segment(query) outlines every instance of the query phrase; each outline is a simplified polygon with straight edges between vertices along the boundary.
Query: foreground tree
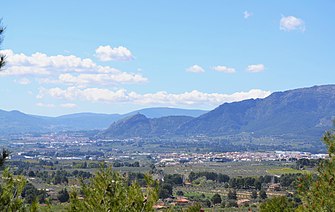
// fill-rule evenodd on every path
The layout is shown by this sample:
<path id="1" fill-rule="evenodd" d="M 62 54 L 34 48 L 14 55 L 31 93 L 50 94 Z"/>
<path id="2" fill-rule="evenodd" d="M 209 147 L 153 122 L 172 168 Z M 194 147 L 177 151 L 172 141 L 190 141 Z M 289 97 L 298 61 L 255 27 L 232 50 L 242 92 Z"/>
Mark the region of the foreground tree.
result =
<path id="1" fill-rule="evenodd" d="M 1 22 L 1 18 L 0 21 L 0 48 L 3 40 L 3 34 L 5 29 L 2 25 Z M 0 54 L 0 72 L 1 70 L 5 64 L 5 56 Z"/>
<path id="2" fill-rule="evenodd" d="M 271 198 L 264 203 L 260 205 L 260 212 L 291 212 L 295 211 L 295 207 L 293 202 L 289 200 L 286 196 L 282 196 L 278 197 L 275 197 Z"/>
<path id="3" fill-rule="evenodd" d="M 157 190 L 158 190 L 152 178 L 146 176 L 147 186 L 143 192 L 141 188 L 135 181 L 130 185 L 128 185 L 126 177 L 121 175 L 119 172 L 114 171 L 110 168 L 103 168 L 103 165 L 93 178 L 91 178 L 89 184 L 82 182 L 82 186 L 81 190 L 83 200 L 80 200 L 77 192 L 72 192 L 70 195 L 70 202 L 69 211 L 97 211 L 126 212 L 149 211 L 154 211 L 153 206 L 158 199 Z"/>
<path id="4" fill-rule="evenodd" d="M 0 188 L 0 211 L 6 211 L 10 212 L 13 211 L 28 211 L 33 212 L 37 211 L 38 207 L 38 202 L 34 201 L 29 205 L 25 205 L 24 200 L 24 199 L 21 194 L 22 194 L 24 188 L 27 182 L 27 180 L 22 176 L 15 177 L 10 173 L 8 168 L 7 168 L 3 171 L 2 176 L 2 178 Z"/>
<path id="5" fill-rule="evenodd" d="M 303 212 L 326 211 L 334 211 L 335 207 L 335 139 L 335 133 L 334 129 L 324 134 L 323 140 L 327 147 L 328 151 L 329 158 L 321 161 L 318 166 L 316 175 L 309 174 L 298 178 L 298 185 L 297 187 L 300 199 L 301 199 L 301 203 L 296 209 L 296 204 L 286 197 L 279 197 L 273 198 L 263 203 L 260 207 L 261 211 L 294 211 Z"/>
<path id="6" fill-rule="evenodd" d="M 317 172 L 317 176 L 309 175 L 299 178 L 298 190 L 303 204 L 299 206 L 298 211 L 334 211 L 335 207 L 335 131 L 333 130 L 328 132 L 324 135 L 323 140 L 327 147 L 328 151 L 329 158 L 320 162 L 318 166 Z"/>

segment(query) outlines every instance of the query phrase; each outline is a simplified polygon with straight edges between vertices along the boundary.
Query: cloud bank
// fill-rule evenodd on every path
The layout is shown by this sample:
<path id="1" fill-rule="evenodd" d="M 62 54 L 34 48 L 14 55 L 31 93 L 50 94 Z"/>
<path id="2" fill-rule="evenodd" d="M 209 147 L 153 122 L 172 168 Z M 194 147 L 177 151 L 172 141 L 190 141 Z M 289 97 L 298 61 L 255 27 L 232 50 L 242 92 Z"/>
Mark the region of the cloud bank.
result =
<path id="1" fill-rule="evenodd" d="M 271 94 L 272 92 L 255 89 L 245 92 L 238 92 L 231 94 L 210 93 L 206 93 L 195 90 L 178 94 L 174 93 L 169 93 L 165 91 L 161 91 L 154 93 L 148 93 L 142 94 L 124 89 L 113 90 L 97 88 L 87 88 L 69 87 L 65 89 L 57 87 L 49 89 L 41 88 L 37 97 L 38 98 L 52 97 L 54 98 L 66 100 L 76 100 L 92 102 L 123 103 L 131 103 L 141 105 L 154 105 L 177 106 L 215 106 L 227 102 L 232 102 L 255 98 L 264 98 Z"/>
<path id="2" fill-rule="evenodd" d="M 39 78 L 41 83 L 48 83 L 52 82 L 54 83 L 79 84 L 85 85 L 94 84 L 94 85 L 101 84 L 101 85 L 125 83 L 142 83 L 148 81 L 148 79 L 139 74 L 124 72 L 109 66 L 102 66 L 95 63 L 90 59 L 86 58 L 85 59 L 72 55 L 66 56 L 62 55 L 50 56 L 38 52 L 31 55 L 19 54 L 14 53 L 12 50 L 2 50 L 0 53 L 6 55 L 7 64 L 4 70 L 0 73 L 0 77 L 11 76 L 17 76 L 22 77 L 25 79 L 30 76 L 35 78 Z"/>

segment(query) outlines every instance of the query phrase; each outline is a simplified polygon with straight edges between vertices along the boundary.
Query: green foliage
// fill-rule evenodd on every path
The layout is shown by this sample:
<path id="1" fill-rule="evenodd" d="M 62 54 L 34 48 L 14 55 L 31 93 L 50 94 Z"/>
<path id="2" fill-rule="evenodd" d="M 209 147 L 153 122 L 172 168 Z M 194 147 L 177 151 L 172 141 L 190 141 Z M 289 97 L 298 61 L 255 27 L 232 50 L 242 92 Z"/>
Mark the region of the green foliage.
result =
<path id="1" fill-rule="evenodd" d="M 299 169 L 304 169 L 306 166 L 312 168 L 318 165 L 322 160 L 323 159 L 310 159 L 302 158 L 296 161 L 296 167 L 294 168 Z"/>
<path id="2" fill-rule="evenodd" d="M 184 194 L 184 192 L 180 190 L 179 189 L 176 193 L 177 196 L 183 196 Z"/>
<path id="3" fill-rule="evenodd" d="M 172 184 L 166 183 L 161 183 L 159 186 L 158 195 L 159 193 L 159 198 L 164 199 L 169 197 L 172 196 L 173 188 Z"/>
<path id="4" fill-rule="evenodd" d="M 212 201 L 213 205 L 220 204 L 222 201 L 221 196 L 217 193 L 212 196 L 211 201 Z"/>
<path id="5" fill-rule="evenodd" d="M 32 184 L 28 182 L 25 186 L 21 194 L 24 199 L 25 203 L 31 204 L 35 201 L 37 201 L 41 203 L 44 203 L 47 195 L 45 191 L 46 190 L 39 190 Z"/>
<path id="6" fill-rule="evenodd" d="M 90 183 L 87 184 L 83 182 L 82 187 L 83 200 L 80 200 L 77 192 L 71 192 L 70 197 L 70 205 L 68 209 L 70 211 L 97 211 L 126 212 L 149 211 L 154 211 L 153 206 L 158 199 L 157 192 L 157 188 L 154 181 L 150 177 L 146 176 L 147 184 L 145 191 L 142 191 L 141 187 L 136 182 L 130 185 L 127 182 L 127 178 L 119 173 L 112 170 L 111 167 L 107 168 L 101 167 L 94 177 L 90 179 Z"/>
<path id="7" fill-rule="evenodd" d="M 267 198 L 267 194 L 265 190 L 263 189 L 259 191 L 259 197 L 262 199 L 266 199 Z"/>
<path id="8" fill-rule="evenodd" d="M 68 201 L 70 197 L 68 192 L 66 188 L 58 192 L 57 198 L 61 203 L 68 202 Z"/>
<path id="9" fill-rule="evenodd" d="M 279 182 L 280 180 L 280 185 L 283 187 L 291 187 L 295 186 L 297 179 L 303 175 L 300 174 L 283 174 L 285 175 L 281 175 L 280 179 Z"/>
<path id="10" fill-rule="evenodd" d="M 12 173 L 10 173 L 7 167 L 2 174 L 2 178 L 0 186 L 0 211 L 9 211 L 7 212 L 16 211 L 25 211 L 36 212 L 38 208 L 38 205 L 36 201 L 31 202 L 30 206 L 26 206 L 24 203 L 23 194 L 24 189 L 28 181 L 22 176 L 16 176 L 14 177 Z M 3 150 L 0 159 L 0 168 L 2 168 L 6 159 L 8 158 L 9 154 L 8 150 Z M 1 27 L 0 29 L 0 36 L 1 34 Z"/>
<path id="11" fill-rule="evenodd" d="M 0 211 L 24 211 L 26 207 L 25 208 L 23 197 L 22 199 L 21 194 L 23 190 L 26 183 L 26 181 L 22 176 L 16 177 L 15 177 L 9 172 L 8 168 L 4 170 L 2 177 L 2 182 L 0 188 Z"/>
<path id="12" fill-rule="evenodd" d="M 7 150 L 3 149 L 1 154 L 0 155 L 0 168 L 3 167 L 5 162 L 9 155 L 9 152 Z M 1 69 L 1 65 L 0 67 Z"/>
<path id="13" fill-rule="evenodd" d="M 313 176 L 310 174 L 303 177 L 299 178 L 298 190 L 303 204 L 299 206 L 298 211 L 334 211 L 335 205 L 335 149 L 335 135 L 334 131 L 330 131 L 325 134 L 323 138 L 324 142 L 327 146 L 328 150 L 329 159 L 324 160 L 319 163 L 317 171 L 317 176 Z"/>
<path id="14" fill-rule="evenodd" d="M 253 190 L 251 194 L 251 198 L 253 199 L 257 199 L 258 195 L 257 196 L 257 191 L 255 190 Z"/>
<path id="15" fill-rule="evenodd" d="M 183 179 L 182 175 L 178 174 L 172 174 L 174 175 L 169 174 L 167 175 L 165 175 L 164 178 L 164 182 L 175 185 L 182 185 L 183 183 Z"/>
<path id="16" fill-rule="evenodd" d="M 201 204 L 197 203 L 196 203 L 192 205 L 187 208 L 188 209 L 183 210 L 183 212 L 199 212 L 201 208 Z"/>
<path id="17" fill-rule="evenodd" d="M 229 176 L 224 174 L 212 172 L 198 172 L 196 173 L 192 171 L 189 175 L 189 179 L 191 182 L 199 178 L 204 177 L 207 179 L 205 180 L 210 180 L 215 181 L 220 183 L 224 182 L 228 182 L 230 178 L 229 177 Z"/>
<path id="18" fill-rule="evenodd" d="M 238 205 L 236 201 L 237 200 L 229 200 L 227 204 L 227 207 L 238 207 Z"/>
<path id="19" fill-rule="evenodd" d="M 277 197 L 271 198 L 265 202 L 260 205 L 260 212 L 270 212 L 268 211 L 275 212 L 292 212 L 295 210 L 295 206 L 293 202 L 288 199 L 288 198 L 284 196 L 279 196 L 281 197 Z"/>
<path id="20" fill-rule="evenodd" d="M 228 195 L 228 199 L 231 200 L 237 200 L 237 195 L 236 190 L 229 190 Z"/>

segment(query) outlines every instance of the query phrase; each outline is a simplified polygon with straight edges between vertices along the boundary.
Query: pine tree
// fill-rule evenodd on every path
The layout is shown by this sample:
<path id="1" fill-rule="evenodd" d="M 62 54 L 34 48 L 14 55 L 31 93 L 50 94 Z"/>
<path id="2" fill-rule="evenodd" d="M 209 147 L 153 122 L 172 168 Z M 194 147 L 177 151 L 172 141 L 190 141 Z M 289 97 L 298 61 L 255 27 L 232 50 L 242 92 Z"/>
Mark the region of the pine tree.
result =
<path id="1" fill-rule="evenodd" d="M 126 177 L 122 176 L 119 172 L 113 171 L 110 167 L 105 169 L 102 165 L 100 169 L 91 180 L 89 184 L 82 182 L 82 188 L 81 193 L 83 193 L 83 200 L 79 200 L 77 191 L 70 194 L 70 202 L 69 211 L 102 211 L 121 212 L 154 211 L 153 206 L 158 199 L 157 190 L 157 186 L 154 186 L 155 183 L 151 177 L 146 176 L 147 186 L 144 192 L 142 190 L 140 186 L 135 182 L 130 185 L 128 185 Z"/>
<path id="2" fill-rule="evenodd" d="M 321 162 L 318 167 L 317 172 L 317 177 L 310 174 L 304 177 L 298 179 L 299 183 L 298 186 L 298 190 L 302 201 L 302 205 L 298 209 L 298 211 L 334 211 L 335 205 L 335 142 L 335 131 L 333 130 L 328 132 L 324 135 L 323 140 L 327 147 L 328 151 L 329 158 Z"/>
<path id="3" fill-rule="evenodd" d="M 1 24 L 2 20 L 0 18 L 0 48 L 3 40 L 3 34 L 5 29 Z M 5 55 L 1 55 L 0 53 L 0 70 L 2 69 L 5 64 Z"/>

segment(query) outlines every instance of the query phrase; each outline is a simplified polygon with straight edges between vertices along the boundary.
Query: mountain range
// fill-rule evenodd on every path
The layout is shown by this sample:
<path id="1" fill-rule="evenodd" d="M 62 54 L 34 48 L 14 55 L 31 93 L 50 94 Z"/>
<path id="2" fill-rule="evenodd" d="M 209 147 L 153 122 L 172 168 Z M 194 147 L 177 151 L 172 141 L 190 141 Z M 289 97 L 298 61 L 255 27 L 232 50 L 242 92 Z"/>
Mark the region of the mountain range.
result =
<path id="1" fill-rule="evenodd" d="M 201 110 L 193 110 L 174 108 L 158 107 L 156 108 L 147 108 L 135 111 L 125 114 L 110 114 L 88 113 L 82 113 L 72 114 L 55 117 L 39 116 L 26 114 L 19 111 L 8 111 L 0 110 L 0 132 L 2 135 L 26 133 L 31 132 L 47 132 L 70 131 L 93 130 L 102 130 L 108 128 L 110 124 L 126 117 L 130 117 L 136 114 L 143 114 L 149 118 L 159 118 L 165 116 L 183 116 L 196 117 L 209 111 Z"/>
<path id="2" fill-rule="evenodd" d="M 301 138 L 316 139 L 319 141 L 323 132 L 332 127 L 332 121 L 335 116 L 335 85 L 324 85 L 279 92 L 275 92 L 263 99 L 251 99 L 238 102 L 228 103 L 223 104 L 213 110 L 194 118 L 181 116 L 173 116 L 153 119 L 142 114 L 137 114 L 115 122 L 106 130 L 99 134 L 100 136 L 117 138 L 124 137 L 131 137 L 135 136 L 140 137 L 165 136 L 194 136 L 198 135 L 213 136 L 234 135 L 243 133 L 247 133 L 256 136 L 280 136 L 288 138 Z"/>
<path id="3" fill-rule="evenodd" d="M 135 111 L 125 114 L 107 114 L 85 113 L 72 114 L 56 117 L 51 117 L 31 115 L 16 111 L 6 111 L 0 110 L 0 131 L 1 135 L 14 134 L 32 132 L 51 132 L 68 131 L 91 130 L 99 130 L 98 137 L 103 138 L 119 138 L 140 137 L 144 138 L 155 137 L 182 137 L 199 136 L 218 137 L 222 136 L 251 135 L 252 137 L 275 138 L 282 138 L 286 141 L 289 139 L 312 140 L 320 143 L 320 138 L 324 132 L 332 127 L 332 121 L 335 116 L 335 85 L 323 85 L 280 92 L 275 92 L 263 99 L 251 99 L 238 102 L 229 103 L 225 103 L 210 111 L 196 110 L 189 110 L 173 108 L 149 108 Z"/>

